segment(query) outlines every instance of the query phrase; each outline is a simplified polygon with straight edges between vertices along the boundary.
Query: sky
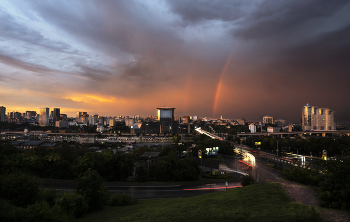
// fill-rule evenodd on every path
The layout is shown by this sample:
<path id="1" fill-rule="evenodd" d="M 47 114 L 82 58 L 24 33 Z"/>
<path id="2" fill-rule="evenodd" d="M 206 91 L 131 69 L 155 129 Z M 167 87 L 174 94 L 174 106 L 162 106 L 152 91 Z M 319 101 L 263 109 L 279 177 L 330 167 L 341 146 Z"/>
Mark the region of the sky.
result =
<path id="1" fill-rule="evenodd" d="M 236 119 L 241 118 L 258 121 L 267 115 L 290 122 L 300 122 L 302 109 L 307 104 L 335 110 L 336 122 L 350 123 L 350 86 L 350 1 L 310 0 L 306 1 L 284 0 L 277 1 L 177 0 L 102 0 L 41 0 L 0 0 L 0 106 L 5 106 L 7 112 L 15 111 L 22 112 L 29 110 L 39 111 L 40 107 L 60 108 L 62 113 L 74 116 L 77 111 L 104 116 L 157 115 L 157 107 L 174 107 L 176 116 L 195 115 L 199 117 Z"/>

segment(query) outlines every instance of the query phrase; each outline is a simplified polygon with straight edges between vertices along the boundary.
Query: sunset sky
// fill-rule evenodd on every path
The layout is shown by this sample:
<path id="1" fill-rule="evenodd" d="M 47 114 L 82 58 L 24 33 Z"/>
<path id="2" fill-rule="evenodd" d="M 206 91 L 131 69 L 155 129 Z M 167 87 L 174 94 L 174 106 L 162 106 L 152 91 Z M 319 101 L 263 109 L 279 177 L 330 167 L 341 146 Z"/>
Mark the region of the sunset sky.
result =
<path id="1" fill-rule="evenodd" d="M 350 123 L 350 1 L 311 0 L 307 1 L 283 0 L 279 1 L 177 0 L 160 1 L 134 0 L 38 0 L 0 0 L 0 106 L 5 106 L 7 112 L 33 110 L 38 112 L 40 107 L 61 108 L 61 112 L 73 117 L 78 111 L 107 116 L 126 115 L 157 115 L 156 108 L 161 106 L 174 107 L 176 116 L 193 115 L 212 118 L 244 118 L 248 120 L 262 120 L 263 116 L 268 115 L 291 122 L 300 122 L 302 107 L 307 104 L 336 110 L 336 122 Z"/>

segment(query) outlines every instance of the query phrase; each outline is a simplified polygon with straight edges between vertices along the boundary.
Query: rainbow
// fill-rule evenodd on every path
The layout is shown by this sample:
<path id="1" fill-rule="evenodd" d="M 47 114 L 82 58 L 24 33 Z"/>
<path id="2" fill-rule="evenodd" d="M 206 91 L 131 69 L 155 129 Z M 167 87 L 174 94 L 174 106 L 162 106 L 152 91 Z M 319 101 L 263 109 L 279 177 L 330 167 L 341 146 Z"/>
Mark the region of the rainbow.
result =
<path id="1" fill-rule="evenodd" d="M 229 56 L 225 63 L 224 67 L 221 73 L 219 81 L 217 86 L 214 100 L 213 111 L 213 117 L 215 117 L 215 114 L 217 106 L 218 99 L 220 94 L 220 90 L 222 85 L 223 78 L 228 66 L 232 56 L 233 52 L 234 51 L 232 51 Z"/>
<path id="2" fill-rule="evenodd" d="M 185 106 L 185 110 L 188 110 L 189 102 L 190 95 L 190 91 L 192 83 L 192 77 L 194 69 L 195 63 L 196 62 L 192 62 L 188 75 L 187 85 L 186 89 Z"/>

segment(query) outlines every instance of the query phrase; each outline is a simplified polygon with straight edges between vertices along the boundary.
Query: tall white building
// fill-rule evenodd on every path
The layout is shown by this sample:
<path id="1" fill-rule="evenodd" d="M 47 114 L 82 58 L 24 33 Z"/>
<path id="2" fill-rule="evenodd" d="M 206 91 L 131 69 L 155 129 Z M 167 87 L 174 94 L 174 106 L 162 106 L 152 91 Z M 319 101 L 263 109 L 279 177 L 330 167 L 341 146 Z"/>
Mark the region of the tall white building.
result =
<path id="1" fill-rule="evenodd" d="M 6 120 L 6 107 L 1 106 L 0 109 L 0 122 L 5 122 Z"/>
<path id="2" fill-rule="evenodd" d="M 251 132 L 252 133 L 256 133 L 256 125 L 254 124 L 249 124 L 249 129 Z"/>
<path id="3" fill-rule="evenodd" d="M 50 108 L 40 108 L 39 124 L 41 126 L 48 126 L 49 124 L 49 118 L 50 112 Z"/>
<path id="4" fill-rule="evenodd" d="M 328 108 L 319 108 L 308 104 L 303 108 L 302 113 L 302 123 L 303 131 L 322 130 L 336 130 L 336 128 L 334 116 L 335 111 L 331 110 Z"/>

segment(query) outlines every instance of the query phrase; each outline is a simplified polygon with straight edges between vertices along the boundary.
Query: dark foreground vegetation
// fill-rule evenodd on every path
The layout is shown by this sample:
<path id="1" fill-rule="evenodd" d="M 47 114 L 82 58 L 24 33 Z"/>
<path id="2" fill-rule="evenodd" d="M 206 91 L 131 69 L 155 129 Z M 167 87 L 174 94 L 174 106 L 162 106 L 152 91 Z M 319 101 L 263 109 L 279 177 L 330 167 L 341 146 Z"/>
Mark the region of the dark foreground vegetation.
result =
<path id="1" fill-rule="evenodd" d="M 117 208 L 111 207 L 107 207 L 98 212 L 88 214 L 75 221 L 97 222 L 101 221 L 106 222 L 119 221 L 148 222 L 165 221 L 170 222 L 175 221 L 207 222 L 217 221 L 215 222 L 228 221 L 250 221 L 254 222 L 259 221 L 283 221 L 287 222 L 304 221 L 316 222 L 322 221 L 319 216 L 312 207 L 292 202 L 283 190 L 279 184 L 265 183 L 263 184 L 257 184 L 215 193 L 193 197 L 184 198 L 153 200 L 140 200 L 137 205 L 127 206 Z"/>
<path id="2" fill-rule="evenodd" d="M 85 213 L 101 210 L 107 205 L 112 206 L 122 206 L 136 204 L 137 200 L 132 198 L 127 194 L 115 194 L 111 196 L 103 185 L 103 180 L 96 170 L 88 170 L 76 180 L 77 183 L 75 191 L 70 193 L 58 193 L 52 190 L 39 189 L 39 183 L 38 178 L 27 173 L 19 172 L 9 174 L 1 176 L 0 192 L 1 198 L 0 218 L 2 222 L 13 221 L 24 221 L 28 222 L 41 221 L 70 221 L 74 218 L 82 217 Z"/>
<path id="3" fill-rule="evenodd" d="M 324 162 L 324 169 L 321 173 L 316 170 L 297 167 L 293 167 L 285 168 L 283 172 L 286 179 L 300 183 L 315 186 L 320 188 L 320 206 L 325 207 L 344 210 L 350 211 L 350 160 L 346 159 L 342 159 L 338 158 L 340 159 Z"/>

